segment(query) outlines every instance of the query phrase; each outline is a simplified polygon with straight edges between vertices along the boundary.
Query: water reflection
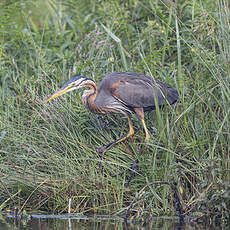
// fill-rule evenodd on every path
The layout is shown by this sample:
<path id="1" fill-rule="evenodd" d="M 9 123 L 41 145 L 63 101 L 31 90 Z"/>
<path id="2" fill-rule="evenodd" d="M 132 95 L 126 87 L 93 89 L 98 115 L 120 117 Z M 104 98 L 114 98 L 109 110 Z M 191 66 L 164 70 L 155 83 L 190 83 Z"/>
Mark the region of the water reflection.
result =
<path id="1" fill-rule="evenodd" d="M 159 229 L 163 229 L 186 230 L 192 230 L 198 229 L 202 230 L 207 228 L 202 225 L 192 224 L 185 224 L 181 225 L 177 220 L 170 219 L 158 218 L 152 219 L 152 221 L 147 223 L 136 223 L 132 222 L 128 223 L 125 223 L 121 220 L 114 220 L 110 219 L 106 220 L 88 219 L 22 219 L 6 218 L 0 217 L 0 229 L 3 230 L 19 229 L 22 230 L 77 230 L 75 229 L 82 230 L 100 230 L 98 229 L 113 230 L 125 229 L 130 230 L 136 230 Z"/>

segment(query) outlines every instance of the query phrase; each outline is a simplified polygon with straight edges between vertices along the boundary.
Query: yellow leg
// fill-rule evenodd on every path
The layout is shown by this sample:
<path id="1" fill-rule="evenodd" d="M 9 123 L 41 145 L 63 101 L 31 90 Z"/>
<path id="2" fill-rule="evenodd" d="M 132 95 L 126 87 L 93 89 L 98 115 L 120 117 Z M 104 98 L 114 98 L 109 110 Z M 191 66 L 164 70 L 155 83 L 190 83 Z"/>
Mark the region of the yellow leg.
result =
<path id="1" fill-rule="evenodd" d="M 150 134 L 149 136 L 148 130 L 145 123 L 144 119 L 141 119 L 142 124 L 146 135 L 145 139 L 148 140 L 150 139 Z"/>
<path id="2" fill-rule="evenodd" d="M 102 153 L 102 154 L 112 147 L 112 146 L 116 145 L 116 144 L 121 142 L 125 140 L 129 137 L 133 135 L 134 133 L 133 125 L 131 119 L 129 115 L 127 115 L 129 126 L 129 131 L 127 135 L 120 138 L 116 140 L 111 143 L 107 144 L 107 145 L 100 148 L 99 147 L 97 151 Z"/>
<path id="3" fill-rule="evenodd" d="M 134 135 L 134 131 L 132 122 L 130 116 L 127 116 L 129 124 L 129 132 L 127 136 L 127 138 L 130 136 Z"/>
<path id="4" fill-rule="evenodd" d="M 135 112 L 140 119 L 142 123 L 145 133 L 145 136 L 146 134 L 145 140 L 149 140 L 150 138 L 150 134 L 149 136 L 148 130 L 145 123 L 144 118 L 144 109 L 142 108 L 133 108 Z"/>
<path id="5" fill-rule="evenodd" d="M 125 140 L 129 137 L 133 135 L 134 133 L 133 125 L 131 119 L 129 115 L 127 115 L 129 126 L 129 131 L 127 135 L 123 137 L 120 138 L 112 143 L 111 144 L 109 147 L 110 148 L 114 145 L 121 142 Z"/>

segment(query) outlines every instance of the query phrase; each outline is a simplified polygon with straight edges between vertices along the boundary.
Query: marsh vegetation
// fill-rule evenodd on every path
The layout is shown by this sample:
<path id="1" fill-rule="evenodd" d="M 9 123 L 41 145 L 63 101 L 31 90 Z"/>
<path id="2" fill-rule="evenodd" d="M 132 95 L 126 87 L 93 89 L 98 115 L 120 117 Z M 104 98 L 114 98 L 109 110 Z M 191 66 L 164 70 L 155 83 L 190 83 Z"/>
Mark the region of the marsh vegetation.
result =
<path id="1" fill-rule="evenodd" d="M 174 215 L 173 194 L 170 187 L 156 182 L 175 182 L 181 198 L 184 214 L 199 219 L 204 218 L 214 222 L 219 221 L 223 223 L 229 218 L 230 196 L 230 58 L 230 19 L 229 2 L 225 0 L 186 1 L 150 0 L 109 1 L 89 0 L 47 0 L 25 1 L 8 0 L 0 2 L 0 170 L 0 210 L 39 211 L 58 214 L 68 212 L 71 197 L 71 213 L 77 213 L 125 215 L 129 208 L 129 217 L 137 219 L 161 215 Z M 134 137 L 110 149 L 104 156 L 101 163 L 100 158 L 92 158 L 97 148 L 127 133 L 128 127 L 126 119 L 120 115 L 102 116 L 94 115 L 82 106 L 80 97 L 81 92 L 73 92 L 47 104 L 42 103 L 43 99 L 58 89 L 74 74 L 79 73 L 98 82 L 107 74 L 115 71 L 131 71 L 143 73 L 176 87 L 180 94 L 181 102 L 172 108 L 166 106 L 163 110 L 147 113 L 146 122 L 151 134 L 150 142 L 145 143 L 143 130 L 136 117 L 132 118 L 136 128 Z M 138 158 L 138 172 L 129 167 Z M 133 173 L 129 186 L 125 186 L 127 179 Z"/>

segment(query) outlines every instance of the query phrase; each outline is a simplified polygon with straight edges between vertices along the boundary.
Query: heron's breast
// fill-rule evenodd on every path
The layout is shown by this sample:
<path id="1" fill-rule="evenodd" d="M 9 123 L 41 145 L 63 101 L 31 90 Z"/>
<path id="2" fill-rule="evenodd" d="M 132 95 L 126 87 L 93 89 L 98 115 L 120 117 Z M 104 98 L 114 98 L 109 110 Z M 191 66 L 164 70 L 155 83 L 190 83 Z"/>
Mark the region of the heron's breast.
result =
<path id="1" fill-rule="evenodd" d="M 110 113 L 123 113 L 123 114 L 127 113 L 131 113 L 132 111 L 132 110 L 123 104 L 118 100 L 111 95 L 103 94 L 98 94 L 94 102 L 95 104 L 101 112 L 101 113 L 105 114 Z"/>

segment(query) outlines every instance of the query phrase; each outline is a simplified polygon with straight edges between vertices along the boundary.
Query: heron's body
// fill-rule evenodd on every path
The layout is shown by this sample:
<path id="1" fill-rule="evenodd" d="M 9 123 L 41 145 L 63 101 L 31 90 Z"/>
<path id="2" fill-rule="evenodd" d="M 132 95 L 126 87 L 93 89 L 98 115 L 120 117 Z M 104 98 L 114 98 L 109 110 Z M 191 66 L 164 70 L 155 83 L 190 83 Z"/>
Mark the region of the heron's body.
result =
<path id="1" fill-rule="evenodd" d="M 98 92 L 97 96 L 95 100 L 95 104 L 99 107 L 106 107 L 110 106 L 112 107 L 111 111 L 117 107 L 120 113 L 121 110 L 125 110 L 124 113 L 127 111 L 134 112 L 134 108 L 142 108 L 146 111 L 153 110 L 155 109 L 155 104 L 154 93 L 159 105 L 160 106 L 164 105 L 167 100 L 169 104 L 175 103 L 178 99 L 178 95 L 177 90 L 173 88 L 168 86 L 157 80 L 154 81 L 151 77 L 142 74 L 130 72 L 116 72 L 106 76 L 100 83 Z M 123 109 L 120 110 L 121 106 Z"/>
<path id="2" fill-rule="evenodd" d="M 70 79 L 62 88 L 45 100 L 46 102 L 71 90 L 82 88 L 87 88 L 82 95 L 82 102 L 88 109 L 94 113 L 102 114 L 113 113 L 119 113 L 124 114 L 127 116 L 129 123 L 129 132 L 126 136 L 121 138 L 116 141 L 109 144 L 103 148 L 103 152 L 115 144 L 124 140 L 134 134 L 132 123 L 130 117 L 130 113 L 135 113 L 140 119 L 143 125 L 147 139 L 151 138 L 150 137 L 144 121 L 144 111 L 154 110 L 156 106 L 156 100 L 159 107 L 163 106 L 166 104 L 175 104 L 178 100 L 178 93 L 176 89 L 165 84 L 157 80 L 154 80 L 150 77 L 142 74 L 131 72 L 115 72 L 104 77 L 98 88 L 96 84 L 93 80 L 80 76 L 76 76 Z"/>

